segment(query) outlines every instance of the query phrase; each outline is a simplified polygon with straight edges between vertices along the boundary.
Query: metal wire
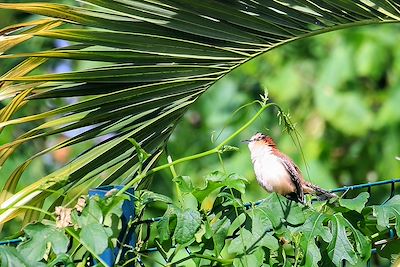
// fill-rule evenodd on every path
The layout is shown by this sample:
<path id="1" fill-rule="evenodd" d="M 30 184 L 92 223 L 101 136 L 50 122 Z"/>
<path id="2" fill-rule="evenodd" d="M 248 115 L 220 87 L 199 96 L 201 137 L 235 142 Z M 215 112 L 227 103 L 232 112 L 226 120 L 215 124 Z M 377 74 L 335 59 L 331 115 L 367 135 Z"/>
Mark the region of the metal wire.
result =
<path id="1" fill-rule="evenodd" d="M 0 241 L 0 246 L 3 245 L 14 245 L 14 244 L 16 245 L 20 243 L 20 241 L 21 243 L 23 239 L 21 238 L 16 238 L 18 239 L 14 239 L 8 240 Z"/>
<path id="2" fill-rule="evenodd" d="M 350 186 L 346 186 L 339 188 L 334 189 L 329 192 L 335 193 L 338 192 L 343 192 L 351 190 L 356 190 L 366 188 L 368 188 L 368 190 L 372 190 L 370 189 L 375 186 L 379 186 L 387 184 L 391 184 L 391 197 L 395 196 L 394 195 L 395 189 L 395 185 L 396 183 L 400 183 L 400 178 L 395 178 L 397 179 L 394 179 L 382 181 L 371 183 L 362 184 Z"/>

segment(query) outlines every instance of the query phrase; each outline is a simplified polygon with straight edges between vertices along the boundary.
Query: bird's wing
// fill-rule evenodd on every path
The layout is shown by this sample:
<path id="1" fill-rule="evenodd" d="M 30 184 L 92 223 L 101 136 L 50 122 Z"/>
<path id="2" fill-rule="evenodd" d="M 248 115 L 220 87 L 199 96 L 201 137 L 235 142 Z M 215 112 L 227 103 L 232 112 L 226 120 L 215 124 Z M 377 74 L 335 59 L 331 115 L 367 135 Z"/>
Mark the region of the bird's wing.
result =
<path id="1" fill-rule="evenodd" d="M 301 172 L 297 166 L 293 163 L 291 159 L 290 159 L 285 155 L 281 153 L 280 157 L 284 159 L 285 160 L 281 160 L 283 165 L 290 175 L 291 180 L 294 185 L 296 189 L 296 194 L 298 201 L 304 204 L 304 193 L 302 185 L 302 179 Z"/>

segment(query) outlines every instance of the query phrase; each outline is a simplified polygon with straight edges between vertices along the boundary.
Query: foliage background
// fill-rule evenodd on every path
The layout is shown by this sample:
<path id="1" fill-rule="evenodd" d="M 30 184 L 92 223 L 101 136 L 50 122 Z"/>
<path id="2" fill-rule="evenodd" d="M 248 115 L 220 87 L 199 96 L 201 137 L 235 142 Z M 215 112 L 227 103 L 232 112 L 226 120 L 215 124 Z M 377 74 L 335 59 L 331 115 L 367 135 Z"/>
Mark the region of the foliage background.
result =
<path id="1" fill-rule="evenodd" d="M 271 99 L 291 114 L 301 136 L 302 149 L 308 166 L 308 177 L 314 182 L 328 189 L 340 186 L 394 178 L 398 175 L 400 168 L 399 162 L 394 159 L 400 154 L 398 138 L 400 130 L 400 113 L 397 108 L 400 101 L 399 78 L 400 52 L 396 47 L 400 37 L 400 29 L 398 25 L 379 25 L 343 30 L 298 41 L 275 50 L 247 63 L 219 81 L 189 110 L 175 131 L 168 145 L 169 152 L 175 159 L 202 151 L 213 147 L 212 136 L 217 136 L 223 128 L 219 141 L 235 130 L 256 111 L 252 108 L 247 108 L 232 116 L 233 112 L 242 105 L 252 101 L 267 87 Z M 275 114 L 271 113 L 264 115 L 253 127 L 243 134 L 242 139 L 246 139 L 257 131 L 267 132 L 276 139 L 279 147 L 299 164 L 301 169 L 305 170 L 305 165 L 300 152 L 294 145 L 289 136 L 282 133 Z M 247 148 L 238 140 L 232 144 L 241 148 L 239 152 L 224 155 L 225 169 L 245 176 L 251 181 L 246 191 L 245 200 L 256 200 L 264 197 L 265 193 L 255 182 Z M 31 183 L 33 178 L 41 175 L 68 161 L 69 156 L 79 151 L 64 150 L 59 154 L 55 154 L 42 163 L 37 161 L 29 174 L 25 174 L 20 187 Z M 200 180 L 203 175 L 221 167 L 217 158 L 211 157 L 177 167 L 177 172 Z M 165 194 L 174 195 L 170 173 L 161 173 L 155 177 L 152 186 L 154 190 Z M 6 177 L 14 167 L 23 161 L 24 150 L 20 150 L 20 154 L 13 157 L 0 171 L 0 177 Z M 3 10 L 1 14 L 3 26 L 16 22 L 28 20 L 27 15 L 22 17 L 17 13 Z M 39 38 L 28 46 L 17 46 L 22 51 L 38 51 L 41 46 L 52 47 L 56 45 Z M 19 135 L 24 130 L 21 126 L 18 131 L 13 128 L 7 128 L 0 136 L 0 145 Z M 28 114 L 42 108 L 37 105 L 31 105 L 22 111 Z M 0 64 L 1 74 L 11 67 L 11 61 L 7 60 L 6 64 Z M 36 146 L 46 146 L 55 140 L 46 140 Z M 48 101 L 47 105 L 57 105 L 57 102 Z M 50 71 L 56 70 L 57 62 Z M 0 179 L 0 188 L 4 181 Z M 73 68 L 83 68 L 78 65 Z M 41 71 L 48 72 L 49 68 Z M 34 148 L 24 147 L 28 150 Z"/>

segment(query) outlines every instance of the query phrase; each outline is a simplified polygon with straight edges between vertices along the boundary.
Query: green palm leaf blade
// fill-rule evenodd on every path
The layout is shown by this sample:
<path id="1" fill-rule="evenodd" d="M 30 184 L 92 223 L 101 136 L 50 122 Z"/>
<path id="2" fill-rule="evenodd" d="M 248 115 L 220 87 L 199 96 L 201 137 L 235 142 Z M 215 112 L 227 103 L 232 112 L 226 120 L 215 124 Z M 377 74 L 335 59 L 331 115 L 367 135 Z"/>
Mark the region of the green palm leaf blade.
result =
<path id="1" fill-rule="evenodd" d="M 132 138 L 151 154 L 161 151 L 174 127 L 189 106 L 216 81 L 238 66 L 262 53 L 291 41 L 342 28 L 373 23 L 396 22 L 400 19 L 400 6 L 396 1 L 366 0 L 345 1 L 323 0 L 316 1 L 298 0 L 272 1 L 268 0 L 218 1 L 213 0 L 197 1 L 169 0 L 158 1 L 88 0 L 81 7 L 50 3 L 10 4 L 1 3 L 0 8 L 16 10 L 45 17 L 34 21 L 8 26 L 0 31 L 0 59 L 23 58 L 23 62 L 0 77 L 0 99 L 8 104 L 0 112 L 0 129 L 25 124 L 28 130 L 15 139 L 0 145 L 0 165 L 4 164 L 21 146 L 49 136 L 80 130 L 79 134 L 26 156 L 26 161 L 15 169 L 7 181 L 0 196 L 0 222 L 7 221 L 19 212 L 18 206 L 40 203 L 46 196 L 58 190 L 65 192 L 83 185 L 94 186 L 132 179 L 138 168 L 136 148 L 128 139 Z M 38 181 L 17 192 L 20 177 L 29 169 L 31 162 L 41 159 L 43 155 L 67 146 L 77 146 L 103 138 L 112 135 L 87 149 L 63 167 L 43 177 L 36 177 Z M 53 58 L 91 61 L 101 63 L 98 68 L 82 69 L 66 73 L 46 74 L 29 74 Z M 60 39 L 70 41 L 70 46 L 49 50 L 20 53 L 13 49 L 25 42 L 29 42 L 35 38 Z M 17 112 L 33 101 L 78 97 L 79 101 L 25 116 Z"/>

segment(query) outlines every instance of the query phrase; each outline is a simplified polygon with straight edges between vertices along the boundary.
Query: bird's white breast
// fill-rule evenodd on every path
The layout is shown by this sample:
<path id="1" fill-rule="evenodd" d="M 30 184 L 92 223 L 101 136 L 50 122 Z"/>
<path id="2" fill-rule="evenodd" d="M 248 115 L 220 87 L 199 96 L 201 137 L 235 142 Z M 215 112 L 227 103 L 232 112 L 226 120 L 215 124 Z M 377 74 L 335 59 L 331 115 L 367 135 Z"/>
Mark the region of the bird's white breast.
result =
<path id="1" fill-rule="evenodd" d="M 269 146 L 250 147 L 252 161 L 254 166 L 254 170 L 258 181 L 267 191 L 272 192 L 276 192 L 285 195 L 290 193 L 295 190 L 294 184 L 292 182 L 289 174 L 282 163 L 280 158 L 273 154 L 272 150 Z"/>

